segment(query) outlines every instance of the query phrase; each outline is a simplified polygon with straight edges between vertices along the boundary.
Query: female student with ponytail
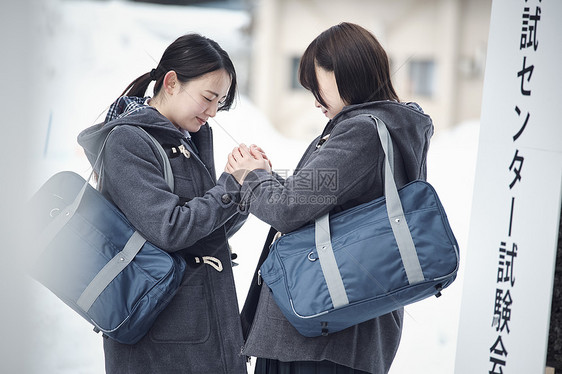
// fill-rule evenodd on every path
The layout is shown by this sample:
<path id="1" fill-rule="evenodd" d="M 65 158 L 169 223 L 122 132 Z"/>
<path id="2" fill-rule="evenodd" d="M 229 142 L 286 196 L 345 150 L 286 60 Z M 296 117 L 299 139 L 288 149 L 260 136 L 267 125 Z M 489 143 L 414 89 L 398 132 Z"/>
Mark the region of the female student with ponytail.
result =
<path id="1" fill-rule="evenodd" d="M 131 83 L 119 99 L 111 105 L 104 122 L 84 130 L 78 138 L 92 165 L 109 131 L 118 126 L 107 139 L 103 157 L 102 193 L 115 204 L 146 239 L 163 249 L 183 256 L 190 264 L 193 256 L 206 257 L 205 263 L 188 265 L 182 285 L 173 300 L 160 315 L 147 335 L 134 345 L 125 345 L 109 339 L 104 339 L 106 373 L 164 374 L 179 373 L 220 373 L 229 374 L 246 373 L 246 361 L 240 354 L 242 338 L 238 306 L 227 239 L 240 227 L 247 215 L 240 213 L 240 186 L 230 173 L 223 172 L 217 180 L 214 164 L 212 132 L 207 122 L 221 110 L 228 110 L 234 101 L 236 90 L 236 74 L 229 56 L 216 42 L 195 33 L 179 37 L 167 48 L 157 66 Z M 168 186 L 163 176 L 163 165 L 156 148 L 142 129 L 158 140 L 168 154 L 175 182 L 173 192 Z M 148 86 L 154 81 L 154 97 L 144 97 Z"/>

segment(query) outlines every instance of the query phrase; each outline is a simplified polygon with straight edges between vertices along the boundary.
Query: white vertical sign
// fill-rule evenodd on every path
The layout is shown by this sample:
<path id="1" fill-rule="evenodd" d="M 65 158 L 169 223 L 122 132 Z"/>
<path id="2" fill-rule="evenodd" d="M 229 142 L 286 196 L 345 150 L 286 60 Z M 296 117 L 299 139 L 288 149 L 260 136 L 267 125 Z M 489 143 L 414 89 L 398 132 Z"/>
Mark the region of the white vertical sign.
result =
<path id="1" fill-rule="evenodd" d="M 530 374 L 544 373 L 549 325 L 552 289 L 557 243 L 562 187 L 562 32 L 562 0 L 493 0 L 482 108 L 480 136 L 467 255 L 459 328 L 455 372 L 459 374 Z"/>

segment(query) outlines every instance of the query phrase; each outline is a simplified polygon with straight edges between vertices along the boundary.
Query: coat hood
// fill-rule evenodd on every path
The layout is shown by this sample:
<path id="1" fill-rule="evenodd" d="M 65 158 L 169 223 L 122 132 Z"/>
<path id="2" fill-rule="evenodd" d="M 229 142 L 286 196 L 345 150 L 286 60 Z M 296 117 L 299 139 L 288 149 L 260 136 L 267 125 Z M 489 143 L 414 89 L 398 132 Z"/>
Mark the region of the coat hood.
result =
<path id="1" fill-rule="evenodd" d="M 141 127 L 157 137 L 157 135 L 176 138 L 182 138 L 184 135 L 164 116 L 158 112 L 155 108 L 145 104 L 147 98 L 127 97 L 121 97 L 110 106 L 107 116 L 104 121 L 87 128 L 78 135 L 77 140 L 80 146 L 82 146 L 91 165 L 95 164 L 101 148 L 110 131 L 115 127 L 121 125 L 128 125 Z"/>
<path id="2" fill-rule="evenodd" d="M 391 135 L 397 135 L 392 137 L 394 142 L 400 144 L 407 144 L 413 141 L 428 141 L 433 134 L 433 124 L 431 118 L 423 112 L 422 108 L 418 104 L 413 102 L 401 103 L 394 101 L 377 101 L 368 103 L 346 106 L 328 123 L 324 131 L 323 136 L 331 131 L 336 124 L 359 115 L 368 114 L 374 115 L 384 121 L 388 128 Z"/>
<path id="3" fill-rule="evenodd" d="M 391 135 L 394 145 L 400 152 L 406 164 L 412 165 L 411 170 L 407 170 L 407 174 L 411 176 L 416 175 L 416 166 L 425 165 L 425 159 L 429 146 L 430 139 L 434 131 L 433 123 L 431 117 L 425 114 L 420 106 L 414 102 L 402 103 L 394 101 L 377 101 L 367 103 L 347 106 L 330 121 L 327 125 L 322 136 L 330 132 L 337 124 L 360 115 L 367 114 L 373 115 L 384 121 Z M 420 155 L 419 149 L 424 150 Z"/>

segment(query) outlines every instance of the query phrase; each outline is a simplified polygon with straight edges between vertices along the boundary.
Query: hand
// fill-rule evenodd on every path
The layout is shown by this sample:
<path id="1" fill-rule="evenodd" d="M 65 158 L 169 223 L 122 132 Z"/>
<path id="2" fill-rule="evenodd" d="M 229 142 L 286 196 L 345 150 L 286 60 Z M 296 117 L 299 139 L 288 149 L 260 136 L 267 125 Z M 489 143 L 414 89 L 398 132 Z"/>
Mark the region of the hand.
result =
<path id="1" fill-rule="evenodd" d="M 263 169 L 271 173 L 271 162 L 266 158 L 264 158 L 264 154 L 260 147 L 254 147 L 253 153 L 245 144 L 241 144 L 239 147 L 235 147 L 231 153 L 229 154 L 227 163 L 225 167 L 225 171 L 233 175 L 238 182 L 238 183 L 242 184 L 245 178 L 250 171 L 258 169 Z"/>
<path id="2" fill-rule="evenodd" d="M 271 162 L 262 148 L 256 145 L 252 144 L 249 149 L 250 149 L 250 152 L 254 158 L 257 158 L 256 153 L 257 152 L 261 153 L 262 157 L 269 162 L 270 170 L 272 170 L 272 164 Z"/>

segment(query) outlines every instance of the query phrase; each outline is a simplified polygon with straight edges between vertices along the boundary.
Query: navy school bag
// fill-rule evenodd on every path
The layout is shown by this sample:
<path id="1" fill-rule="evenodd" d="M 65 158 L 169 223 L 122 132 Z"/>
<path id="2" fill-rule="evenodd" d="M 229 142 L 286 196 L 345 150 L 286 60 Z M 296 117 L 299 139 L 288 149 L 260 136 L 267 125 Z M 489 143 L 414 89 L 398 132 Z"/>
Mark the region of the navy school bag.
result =
<path id="1" fill-rule="evenodd" d="M 272 292 L 272 296 L 287 319 L 303 336 L 312 337 L 329 334 L 377 317 L 433 295 L 439 296 L 441 291 L 454 281 L 459 267 L 459 255 L 457 242 L 450 227 L 443 207 L 433 187 L 427 182 L 418 180 L 410 183 L 397 191 L 391 167 L 392 143 L 386 125 L 378 117 L 370 116 L 375 122 L 385 154 L 385 196 L 338 213 L 331 216 L 327 214 L 317 219 L 315 223 L 281 236 L 272 243 L 268 257 L 260 268 L 259 273 Z"/>
<path id="2" fill-rule="evenodd" d="M 76 173 L 65 171 L 54 175 L 38 190 L 31 200 L 30 205 L 36 218 L 37 240 L 41 250 L 31 270 L 31 275 L 90 323 L 96 332 L 101 331 L 105 336 L 125 344 L 135 344 L 146 334 L 159 314 L 170 302 L 181 284 L 186 267 L 185 259 L 165 251 L 146 241 L 119 210 L 100 193 L 88 183 L 94 171 L 86 181 Z M 160 144 L 150 135 L 151 139 L 158 148 L 165 167 L 163 175 L 173 191 L 174 182 L 169 161 Z M 105 141 L 96 162 L 101 160 Z"/>

